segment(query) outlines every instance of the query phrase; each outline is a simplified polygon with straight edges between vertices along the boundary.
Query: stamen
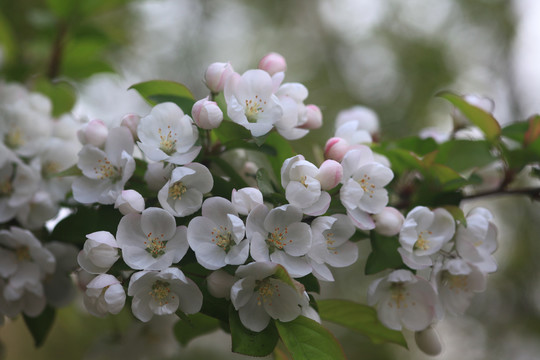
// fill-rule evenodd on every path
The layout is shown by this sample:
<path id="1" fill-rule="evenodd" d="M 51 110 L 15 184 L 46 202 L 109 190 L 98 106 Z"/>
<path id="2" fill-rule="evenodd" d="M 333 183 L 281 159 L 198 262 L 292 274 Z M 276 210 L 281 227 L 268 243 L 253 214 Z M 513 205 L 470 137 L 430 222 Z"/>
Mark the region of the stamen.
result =
<path id="1" fill-rule="evenodd" d="M 177 133 L 172 131 L 170 124 L 167 128 L 167 132 L 164 136 L 161 128 L 158 129 L 158 131 L 160 139 L 160 144 L 159 149 L 163 151 L 165 153 L 170 156 L 171 155 L 176 151 L 176 147 L 178 134 Z"/>
<path id="2" fill-rule="evenodd" d="M 152 286 L 152 290 L 149 293 L 159 304 L 161 306 L 168 304 L 168 300 L 170 292 L 169 283 L 160 280 L 156 280 Z"/>
<path id="3" fill-rule="evenodd" d="M 187 191 L 187 187 L 180 181 L 178 181 L 173 184 L 169 189 L 169 197 L 175 200 L 180 200 L 183 194 Z"/>

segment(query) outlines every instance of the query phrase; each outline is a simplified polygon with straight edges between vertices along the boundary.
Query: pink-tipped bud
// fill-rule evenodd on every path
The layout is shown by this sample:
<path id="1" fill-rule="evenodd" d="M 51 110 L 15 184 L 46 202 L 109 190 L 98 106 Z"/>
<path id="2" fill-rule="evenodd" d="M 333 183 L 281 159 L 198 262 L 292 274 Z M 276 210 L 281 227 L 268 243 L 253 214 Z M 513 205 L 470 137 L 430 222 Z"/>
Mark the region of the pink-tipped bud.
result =
<path id="1" fill-rule="evenodd" d="M 337 137 L 333 137 L 328 140 L 325 146 L 324 155 L 325 153 L 325 158 L 334 160 L 340 162 L 350 147 L 348 143 L 345 139 Z"/>
<path id="2" fill-rule="evenodd" d="M 208 100 L 208 97 L 200 100 L 195 103 L 192 109 L 192 116 L 194 121 L 200 128 L 209 130 L 217 128 L 223 120 L 223 114 L 216 102 Z"/>
<path id="3" fill-rule="evenodd" d="M 380 213 L 372 215 L 372 217 L 375 223 L 375 231 L 380 234 L 386 236 L 393 236 L 399 233 L 403 224 L 404 220 L 404 216 L 396 209 L 392 207 L 385 207 Z"/>
<path id="4" fill-rule="evenodd" d="M 436 356 L 440 354 L 442 350 L 442 344 L 438 334 L 435 329 L 431 325 L 424 330 L 415 332 L 415 340 L 418 347 L 421 351 L 430 356 Z"/>
<path id="5" fill-rule="evenodd" d="M 234 276 L 222 270 L 216 270 L 210 274 L 207 278 L 207 286 L 209 293 L 213 296 L 217 298 L 222 298 L 229 299 L 232 286 L 237 280 Z"/>
<path id="6" fill-rule="evenodd" d="M 132 213 L 141 213 L 145 208 L 145 203 L 144 199 L 141 194 L 134 190 L 123 190 L 116 200 L 114 207 L 119 209 L 122 214 L 125 215 Z"/>
<path id="7" fill-rule="evenodd" d="M 100 120 L 96 119 L 89 122 L 82 127 L 77 133 L 79 140 L 83 145 L 90 144 L 95 146 L 100 147 L 104 145 L 108 135 L 108 129 L 104 122 Z"/>
<path id="8" fill-rule="evenodd" d="M 121 126 L 123 126 L 129 129 L 132 134 L 132 135 L 135 140 L 138 139 L 137 129 L 141 118 L 139 115 L 133 114 L 127 114 L 122 118 L 121 122 Z"/>
<path id="9" fill-rule="evenodd" d="M 259 69 L 264 70 L 270 74 L 270 75 L 274 75 L 275 73 L 282 72 L 286 71 L 287 67 L 285 58 L 281 55 L 275 52 L 271 52 L 263 57 L 260 61 L 258 67 Z"/>
<path id="10" fill-rule="evenodd" d="M 208 88 L 214 93 L 218 93 L 223 91 L 225 83 L 227 79 L 234 71 L 230 63 L 215 62 L 209 65 L 205 73 L 205 82 Z"/>
<path id="11" fill-rule="evenodd" d="M 322 125 L 322 113 L 319 107 L 313 104 L 308 104 L 310 105 L 306 105 L 306 115 L 307 121 L 303 124 L 302 124 L 301 128 L 306 129 L 316 129 L 321 127 Z"/>
<path id="12" fill-rule="evenodd" d="M 321 164 L 317 178 L 320 182 L 322 190 L 329 190 L 333 188 L 339 184 L 342 178 L 343 174 L 343 169 L 340 163 L 334 160 L 329 159 L 325 161 Z"/>

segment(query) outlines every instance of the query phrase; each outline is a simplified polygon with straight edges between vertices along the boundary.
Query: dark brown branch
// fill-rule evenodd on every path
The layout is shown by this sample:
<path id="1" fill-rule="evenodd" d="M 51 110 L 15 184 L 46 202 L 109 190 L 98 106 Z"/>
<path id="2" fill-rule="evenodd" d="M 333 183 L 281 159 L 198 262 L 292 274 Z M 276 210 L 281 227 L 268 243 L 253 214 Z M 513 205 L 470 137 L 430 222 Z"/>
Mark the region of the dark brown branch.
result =
<path id="1" fill-rule="evenodd" d="M 66 35 L 67 35 L 68 27 L 66 23 L 63 22 L 58 24 L 58 31 L 55 38 L 52 48 L 47 75 L 47 77 L 51 80 L 55 78 L 60 74 L 60 70 Z"/>

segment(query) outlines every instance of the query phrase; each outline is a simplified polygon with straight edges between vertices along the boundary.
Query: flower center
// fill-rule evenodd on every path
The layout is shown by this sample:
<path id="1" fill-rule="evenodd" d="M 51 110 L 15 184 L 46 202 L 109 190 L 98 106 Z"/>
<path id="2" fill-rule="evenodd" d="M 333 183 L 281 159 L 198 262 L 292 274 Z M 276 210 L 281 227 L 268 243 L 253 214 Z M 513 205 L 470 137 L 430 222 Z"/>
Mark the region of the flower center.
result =
<path id="1" fill-rule="evenodd" d="M 211 233 L 213 237 L 211 241 L 218 246 L 223 249 L 227 254 L 230 249 L 233 242 L 234 242 L 232 234 L 228 229 L 227 227 L 219 226 L 219 229 L 215 228 L 214 227 Z"/>
<path id="2" fill-rule="evenodd" d="M 448 272 L 449 271 L 444 271 L 442 275 L 442 284 L 447 287 L 451 290 L 458 294 L 460 291 L 469 292 L 468 285 L 468 275 L 454 275 Z"/>
<path id="3" fill-rule="evenodd" d="M 256 94 L 254 99 L 246 99 L 245 102 L 245 114 L 249 122 L 256 122 L 259 114 L 260 113 L 264 112 L 264 109 L 262 105 L 266 105 L 267 102 L 259 98 Z"/>
<path id="4" fill-rule="evenodd" d="M 169 283 L 164 281 L 158 280 L 157 280 L 152 284 L 152 289 L 149 293 L 153 298 L 161 306 L 168 304 L 168 300 L 170 292 Z M 171 297 L 174 299 L 174 296 Z"/>
<path id="5" fill-rule="evenodd" d="M 364 192 L 368 194 L 371 199 L 372 197 L 375 189 L 375 185 L 370 182 L 371 178 L 371 177 L 366 174 L 364 174 L 364 176 L 359 180 L 358 181 L 359 184 L 364 191 Z"/>
<path id="6" fill-rule="evenodd" d="M 49 161 L 44 164 L 42 168 L 42 173 L 43 177 L 47 177 L 60 171 L 60 164 L 56 162 L 52 161 Z"/>
<path id="7" fill-rule="evenodd" d="M 333 238 L 334 234 L 332 232 L 328 232 L 325 236 L 327 245 L 327 249 L 335 254 L 337 254 L 336 247 L 335 247 L 332 245 L 336 242 L 335 241 Z"/>
<path id="8" fill-rule="evenodd" d="M 29 248 L 26 246 L 22 246 L 17 248 L 16 247 L 15 253 L 18 261 L 27 261 L 31 259 L 29 251 Z"/>
<path id="9" fill-rule="evenodd" d="M 169 197 L 175 200 L 180 200 L 183 194 L 187 191 L 187 187 L 180 181 L 177 182 L 175 182 L 169 189 L 168 193 Z"/>
<path id="10" fill-rule="evenodd" d="M 397 309 L 403 308 L 407 308 L 409 306 L 408 299 L 411 293 L 407 292 L 403 283 L 397 282 L 399 283 L 392 283 L 390 287 L 391 294 L 391 298 L 387 305 L 393 309 L 394 303 Z M 415 306 L 416 304 L 413 300 L 409 305 Z"/>
<path id="11" fill-rule="evenodd" d="M 414 245 L 414 249 L 424 250 L 424 251 L 429 249 L 430 248 L 430 244 L 429 239 L 425 238 L 424 237 L 424 233 L 423 231 L 419 233 L 418 238 Z M 430 231 L 426 232 L 430 235 L 433 233 Z"/>
<path id="12" fill-rule="evenodd" d="M 255 289 L 258 293 L 257 300 L 257 305 L 260 306 L 266 303 L 270 306 L 272 305 L 272 298 L 276 292 L 276 296 L 280 296 L 278 284 L 273 285 L 267 278 L 263 280 L 257 280 L 256 283 Z"/>
<path id="13" fill-rule="evenodd" d="M 170 124 L 167 128 L 167 131 L 164 136 L 164 134 L 161 128 L 158 129 L 158 131 L 160 139 L 159 149 L 161 150 L 165 153 L 170 156 L 171 155 L 176 151 L 176 146 L 178 134 L 177 133 L 172 131 Z"/>
<path id="14" fill-rule="evenodd" d="M 99 180 L 110 179 L 114 183 L 122 177 L 118 168 L 111 164 L 111 163 L 106 156 L 104 159 L 99 159 L 97 167 L 94 167 L 93 169 Z"/>
<path id="15" fill-rule="evenodd" d="M 287 238 L 288 230 L 286 226 L 282 231 L 280 227 L 276 227 L 273 232 L 269 234 L 266 240 L 270 250 L 271 254 L 276 248 L 282 250 L 287 244 L 288 243 L 292 243 L 292 239 L 287 241 Z"/>
<path id="16" fill-rule="evenodd" d="M 152 233 L 149 233 L 147 237 L 149 239 L 143 243 L 147 246 L 145 250 L 149 253 L 150 253 L 153 258 L 156 258 L 165 254 L 165 250 L 167 241 L 163 241 L 164 234 L 161 234 L 160 237 L 152 237 Z"/>
<path id="17" fill-rule="evenodd" d="M 308 188 L 308 185 L 306 184 L 307 176 L 302 176 L 300 180 L 300 183 L 306 188 Z"/>
<path id="18" fill-rule="evenodd" d="M 11 181 L 7 180 L 8 181 L 0 182 L 0 196 L 8 196 L 12 193 L 13 189 L 13 187 Z"/>
<path id="19" fill-rule="evenodd" d="M 7 133 L 5 139 L 5 143 L 9 148 L 14 149 L 15 149 L 21 146 L 25 143 L 21 129 L 17 128 L 14 128 L 13 130 Z"/>

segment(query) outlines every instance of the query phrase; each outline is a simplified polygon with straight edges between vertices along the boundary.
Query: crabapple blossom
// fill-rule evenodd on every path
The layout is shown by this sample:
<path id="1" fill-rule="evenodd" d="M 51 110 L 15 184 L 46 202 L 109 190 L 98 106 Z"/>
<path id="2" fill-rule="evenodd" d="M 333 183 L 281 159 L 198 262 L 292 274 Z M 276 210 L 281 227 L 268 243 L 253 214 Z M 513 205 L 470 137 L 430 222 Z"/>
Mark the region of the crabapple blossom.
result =
<path id="1" fill-rule="evenodd" d="M 140 320 L 144 322 L 148 321 L 155 315 L 165 315 L 175 313 L 178 309 L 187 314 L 192 314 L 196 313 L 201 309 L 203 296 L 196 284 L 190 279 L 185 277 L 181 270 L 177 268 L 168 268 L 161 271 L 142 271 L 132 274 L 128 288 L 128 295 L 133 296 L 132 307 L 133 314 Z"/>
<path id="2" fill-rule="evenodd" d="M 0 222 L 5 222 L 15 217 L 20 207 L 30 202 L 33 196 L 38 189 L 40 176 L 36 173 L 35 169 L 23 163 L 17 159 L 13 161 L 5 161 L 0 167 Z"/>
<path id="3" fill-rule="evenodd" d="M 249 130 L 253 136 L 258 137 L 264 135 L 270 131 L 276 122 L 280 120 L 283 115 L 283 111 L 278 99 L 273 93 L 273 88 L 272 79 L 268 73 L 262 70 L 248 70 L 241 76 L 235 73 L 229 76 L 225 84 L 224 93 L 225 99 L 227 103 L 227 113 L 231 120 Z"/>
<path id="4" fill-rule="evenodd" d="M 306 135 L 309 131 L 301 126 L 307 122 L 307 112 L 306 107 L 303 102 L 308 96 L 308 91 L 306 87 L 299 83 L 287 83 L 280 86 L 278 90 L 275 93 L 279 100 L 283 111 L 283 116 L 274 124 L 277 130 L 285 139 L 292 140 L 298 139 Z"/>
<path id="5" fill-rule="evenodd" d="M 132 155 L 134 145 L 132 136 L 128 129 L 123 127 L 118 127 L 110 130 L 105 146 L 104 150 L 89 144 L 85 145 L 79 153 L 79 160 L 77 164 L 78 168 L 82 171 L 83 175 L 75 179 L 72 185 L 73 195 L 78 202 L 86 204 L 97 202 L 103 204 L 113 204 L 123 189 L 124 185 L 133 174 L 135 167 L 135 162 Z"/>
<path id="6" fill-rule="evenodd" d="M 158 191 L 166 184 L 169 179 L 174 168 L 173 164 L 166 164 L 162 162 L 156 162 L 148 164 L 147 170 L 144 176 L 144 179 L 150 191 Z"/>
<path id="7" fill-rule="evenodd" d="M 85 145 L 88 144 L 101 148 L 105 143 L 107 139 L 109 130 L 106 124 L 102 120 L 96 119 L 89 122 L 82 127 L 77 133 L 78 138 L 81 144 Z"/>
<path id="8" fill-rule="evenodd" d="M 137 144 L 148 158 L 153 161 L 164 161 L 179 165 L 186 164 L 194 160 L 200 151 L 201 147 L 194 145 L 198 138 L 198 131 L 191 118 L 187 115 L 175 104 L 171 102 L 164 102 L 153 107 L 149 115 L 141 118 L 137 131 L 138 137 L 140 141 Z"/>
<path id="9" fill-rule="evenodd" d="M 192 116 L 194 121 L 196 125 L 203 129 L 207 129 L 208 130 L 216 128 L 220 125 L 223 120 L 223 114 L 216 102 L 210 101 L 207 97 L 198 101 L 193 105 L 192 112 Z"/>
<path id="10" fill-rule="evenodd" d="M 204 165 L 197 163 L 191 163 L 182 167 L 178 167 L 173 170 L 170 179 L 161 189 L 158 193 L 158 200 L 163 208 L 174 216 L 179 217 L 190 215 L 200 209 L 203 198 L 203 194 L 210 192 L 213 186 L 213 179 L 211 173 Z"/>
<path id="11" fill-rule="evenodd" d="M 285 205 L 269 210 L 266 205 L 259 205 L 249 213 L 247 220 L 246 233 L 251 245 L 250 253 L 254 260 L 259 261 L 270 261 L 282 265 L 289 273 L 293 277 L 301 277 L 310 273 L 312 268 L 306 255 L 311 247 L 312 241 L 312 233 L 309 225 L 302 222 L 302 211 L 298 208 L 291 205 Z"/>
<path id="12" fill-rule="evenodd" d="M 339 112 L 336 118 L 336 128 L 340 128 L 344 124 L 348 122 L 356 123 L 358 129 L 366 130 L 371 136 L 376 135 L 379 131 L 379 120 L 377 114 L 372 110 L 366 107 L 362 106 L 354 106 L 350 108 L 343 110 Z"/>
<path id="13" fill-rule="evenodd" d="M 77 259 L 78 248 L 71 244 L 64 243 L 57 241 L 53 241 L 45 244 L 45 248 L 51 252 L 55 258 L 56 264 L 54 273 L 46 276 L 43 283 L 45 295 L 48 304 L 56 308 L 66 306 L 76 297 L 76 289 L 70 274 L 78 268 Z"/>
<path id="14" fill-rule="evenodd" d="M 319 107 L 313 104 L 309 104 L 307 105 L 306 106 L 306 119 L 305 123 L 300 126 L 300 128 L 307 129 L 316 129 L 321 127 L 322 125 L 322 113 Z"/>
<path id="15" fill-rule="evenodd" d="M 106 231 L 99 231 L 86 235 L 87 239 L 84 244 L 83 249 L 78 253 L 77 260 L 80 266 L 86 271 L 92 274 L 99 274 L 107 272 L 111 267 L 120 257 L 118 250 L 119 246 L 116 240 L 112 234 Z"/>
<path id="16" fill-rule="evenodd" d="M 160 208 L 151 207 L 143 211 L 141 214 L 133 213 L 126 215 L 120 220 L 116 236 L 117 242 L 122 251 L 122 256 L 127 265 L 133 269 L 150 270 L 162 270 L 181 260 L 186 253 L 189 247 L 187 240 L 187 228 L 184 226 L 177 226 L 174 217 L 166 211 Z"/>
<path id="17" fill-rule="evenodd" d="M 282 72 L 286 71 L 287 67 L 285 58 L 281 55 L 275 52 L 271 52 L 263 57 L 258 64 L 258 68 L 267 72 L 271 75 L 274 75 L 275 73 Z"/>
<path id="18" fill-rule="evenodd" d="M 127 114 L 122 118 L 121 122 L 121 126 L 125 127 L 129 129 L 132 135 L 135 140 L 138 139 L 137 131 L 139 123 L 141 118 L 139 115 L 133 114 Z"/>
<path id="19" fill-rule="evenodd" d="M 114 207 L 118 209 L 124 216 L 130 213 L 139 213 L 143 211 L 145 207 L 145 203 L 144 199 L 141 194 L 134 190 L 123 190 L 118 197 L 115 202 Z"/>
<path id="20" fill-rule="evenodd" d="M 476 266 L 469 264 L 464 260 L 457 258 L 445 260 L 440 269 L 435 273 L 440 301 L 444 308 L 451 314 L 463 314 L 470 304 L 474 293 L 483 292 L 486 286 L 486 274 L 481 272 Z"/>
<path id="21" fill-rule="evenodd" d="M 347 211 L 348 215 L 356 226 L 363 230 L 369 230 L 375 228 L 375 224 L 369 214 L 376 214 L 382 211 L 388 202 L 388 196 L 387 192 L 384 188 L 393 178 L 393 172 L 387 167 L 375 161 L 372 152 L 367 146 L 359 145 L 359 147 L 346 153 L 341 163 L 343 168 L 342 188 L 340 190 L 340 199 Z"/>
<path id="22" fill-rule="evenodd" d="M 234 73 L 234 71 L 230 63 L 216 62 L 209 65 L 205 73 L 204 77 L 205 83 L 212 93 L 216 94 L 222 92 L 224 89 L 226 81 L 230 75 Z"/>
<path id="23" fill-rule="evenodd" d="M 465 260 L 475 265 L 480 271 L 488 273 L 494 272 L 497 268 L 497 264 L 492 254 L 497 249 L 497 229 L 495 225 L 492 221 L 493 217 L 490 211 L 482 207 L 478 207 L 471 210 L 466 216 L 467 226 L 460 225 L 457 230 L 456 237 L 456 249 L 460 256 Z"/>
<path id="24" fill-rule="evenodd" d="M 339 137 L 333 137 L 326 141 L 324 152 L 325 158 L 330 159 L 341 162 L 346 153 L 349 151 L 349 144 L 346 140 Z"/>
<path id="25" fill-rule="evenodd" d="M 332 216 L 324 216 L 314 219 L 311 225 L 312 239 L 312 246 L 307 255 L 310 260 L 314 275 L 321 280 L 330 281 L 334 280 L 332 273 L 328 268 L 327 264 L 336 267 L 344 267 L 352 264 L 358 259 L 358 247 L 353 243 L 348 241 L 356 231 L 353 223 L 345 214 L 337 214 Z"/>
<path id="26" fill-rule="evenodd" d="M 303 155 L 297 155 L 284 161 L 281 170 L 281 181 L 282 185 L 285 189 L 285 195 L 289 203 L 301 209 L 305 214 L 314 216 L 321 215 L 326 212 L 330 204 L 330 195 L 325 191 L 321 191 L 321 184 L 319 179 L 322 175 L 327 183 L 327 171 L 321 173 L 317 167 L 304 159 Z"/>
<path id="27" fill-rule="evenodd" d="M 419 331 L 415 331 L 415 341 L 419 349 L 426 354 L 432 356 L 436 356 L 440 354 L 442 350 L 442 344 L 439 336 L 435 329 L 430 324 L 426 329 Z"/>
<path id="28" fill-rule="evenodd" d="M 17 221 L 25 228 L 32 230 L 36 230 L 42 227 L 46 222 L 48 220 L 52 219 L 57 213 L 59 208 L 56 202 L 51 197 L 50 193 L 43 190 L 39 190 L 33 194 L 30 200 L 19 207 L 16 217 Z"/>
<path id="29" fill-rule="evenodd" d="M 330 190 L 337 186 L 341 181 L 343 174 L 343 168 L 339 162 L 329 159 L 323 162 L 319 168 L 319 173 L 318 178 L 320 182 L 322 190 Z"/>
<path id="30" fill-rule="evenodd" d="M 372 138 L 368 131 L 361 128 L 359 123 L 354 121 L 349 121 L 344 123 L 337 128 L 335 132 L 335 136 L 342 139 L 346 141 L 350 149 L 352 149 L 354 145 L 365 144 L 369 144 L 372 142 Z"/>
<path id="31" fill-rule="evenodd" d="M 255 262 L 238 267 L 235 276 L 240 279 L 231 287 L 231 302 L 239 314 L 239 317 L 243 325 L 250 330 L 257 332 L 264 330 L 268 325 L 271 318 L 286 322 L 291 321 L 298 317 L 301 313 L 302 296 L 295 287 L 279 279 L 273 277 L 278 268 L 277 265 L 269 262 Z"/>
<path id="32" fill-rule="evenodd" d="M 118 314 L 124 307 L 126 296 L 125 292 L 119 280 L 113 276 L 108 274 L 101 274 L 88 283 L 83 298 L 84 304 L 88 312 L 93 315 L 99 317 L 104 317 L 107 313 Z"/>
<path id="33" fill-rule="evenodd" d="M 263 196 L 260 190 L 256 188 L 250 187 L 246 187 L 238 190 L 233 189 L 231 197 L 231 201 L 235 208 L 238 213 L 242 215 L 247 215 L 257 206 L 263 204 Z"/>
<path id="34" fill-rule="evenodd" d="M 246 261 L 249 254 L 249 242 L 244 238 L 245 228 L 243 221 L 239 218 L 236 209 L 230 201 L 220 197 L 213 197 L 205 200 L 202 206 L 202 216 L 198 216 L 191 220 L 188 226 L 188 241 L 191 248 L 195 253 L 198 262 L 207 269 L 214 270 L 218 269 L 226 265 L 238 265 L 242 264 Z"/>
<path id="35" fill-rule="evenodd" d="M 405 219 L 399 235 L 399 242 L 401 246 L 398 249 L 405 264 L 413 269 L 423 269 L 427 268 L 433 264 L 431 256 L 436 253 L 454 236 L 455 230 L 455 223 L 451 214 L 446 210 L 442 208 L 438 208 L 431 211 L 428 207 L 417 206 L 408 213 Z"/>
<path id="36" fill-rule="evenodd" d="M 230 299 L 231 288 L 238 279 L 234 276 L 230 274 L 223 270 L 219 269 L 219 270 L 214 271 L 206 278 L 207 288 L 211 295 L 217 298 L 221 298 Z"/>
<path id="37" fill-rule="evenodd" d="M 380 234 L 386 236 L 393 236 L 399 233 L 402 227 L 403 223 L 405 219 L 403 215 L 396 209 L 392 207 L 385 207 L 382 211 L 377 214 L 374 214 L 372 217 L 375 223 L 375 231 Z"/>
<path id="38" fill-rule="evenodd" d="M 387 276 L 376 280 L 369 286 L 368 293 L 368 303 L 372 306 L 377 305 L 377 312 L 379 320 L 386 326 L 394 330 L 400 330 L 404 327 L 410 330 L 416 331 L 420 331 L 425 329 L 440 316 L 440 307 L 435 290 L 429 282 L 407 270 L 395 270 Z"/>

